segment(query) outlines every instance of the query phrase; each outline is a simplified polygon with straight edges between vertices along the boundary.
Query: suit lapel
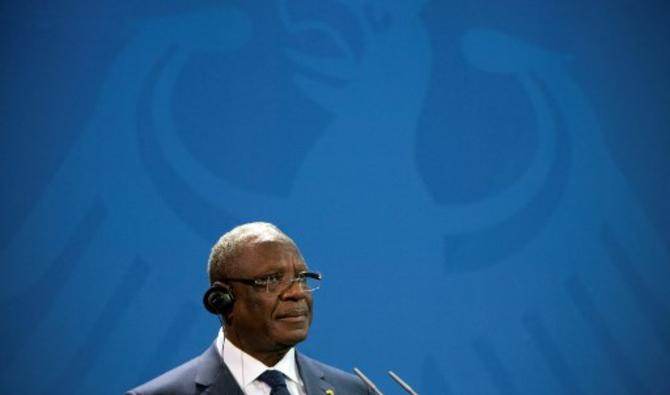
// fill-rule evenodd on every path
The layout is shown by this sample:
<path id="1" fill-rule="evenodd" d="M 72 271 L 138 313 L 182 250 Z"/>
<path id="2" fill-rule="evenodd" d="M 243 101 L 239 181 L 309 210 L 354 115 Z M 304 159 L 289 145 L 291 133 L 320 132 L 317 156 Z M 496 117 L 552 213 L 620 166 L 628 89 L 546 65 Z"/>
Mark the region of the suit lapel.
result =
<path id="1" fill-rule="evenodd" d="M 305 387 L 306 395 L 318 395 L 325 394 L 327 390 L 334 388 L 325 379 L 323 371 L 318 366 L 315 362 L 299 353 L 296 350 L 296 358 L 299 371 Z"/>
<path id="2" fill-rule="evenodd" d="M 201 355 L 195 380 L 197 386 L 202 390 L 201 394 L 214 394 L 237 395 L 244 395 L 242 391 L 229 370 L 222 360 L 218 352 L 214 343 Z"/>

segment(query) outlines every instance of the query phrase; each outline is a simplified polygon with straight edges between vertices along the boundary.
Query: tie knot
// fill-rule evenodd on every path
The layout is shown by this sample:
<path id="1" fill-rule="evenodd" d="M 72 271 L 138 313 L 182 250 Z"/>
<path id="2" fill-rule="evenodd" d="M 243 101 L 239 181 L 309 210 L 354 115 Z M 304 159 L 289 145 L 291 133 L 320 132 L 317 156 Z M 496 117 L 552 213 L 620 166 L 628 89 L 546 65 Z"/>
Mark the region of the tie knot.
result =
<path id="1" fill-rule="evenodd" d="M 278 390 L 276 389 L 286 388 L 286 382 L 282 373 L 276 370 L 267 370 L 261 374 L 257 379 L 263 382 L 270 386 L 272 390 Z"/>

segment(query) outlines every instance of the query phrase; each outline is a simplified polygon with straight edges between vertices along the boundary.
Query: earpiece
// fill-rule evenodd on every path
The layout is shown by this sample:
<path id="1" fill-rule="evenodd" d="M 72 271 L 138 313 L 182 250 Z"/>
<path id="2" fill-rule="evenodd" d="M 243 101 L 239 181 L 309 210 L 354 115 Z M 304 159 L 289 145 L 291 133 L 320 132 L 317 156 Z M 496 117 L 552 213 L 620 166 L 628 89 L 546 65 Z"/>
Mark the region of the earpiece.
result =
<path id="1" fill-rule="evenodd" d="M 234 296 L 229 288 L 221 283 L 216 282 L 204 293 L 203 302 L 206 309 L 213 314 L 223 316 L 230 310 L 234 302 Z"/>

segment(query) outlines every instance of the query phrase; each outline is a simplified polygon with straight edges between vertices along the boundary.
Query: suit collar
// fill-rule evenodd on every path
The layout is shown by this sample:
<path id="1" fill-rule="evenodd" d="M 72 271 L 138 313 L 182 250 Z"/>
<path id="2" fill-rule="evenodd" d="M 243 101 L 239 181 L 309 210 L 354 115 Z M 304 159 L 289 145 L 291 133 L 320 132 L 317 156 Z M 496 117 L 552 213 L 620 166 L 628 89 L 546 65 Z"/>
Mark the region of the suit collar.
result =
<path id="1" fill-rule="evenodd" d="M 229 369 L 225 366 L 214 342 L 199 358 L 195 381 L 198 386 L 204 387 L 202 394 L 210 393 L 214 394 L 218 393 L 230 395 L 244 395 Z M 296 351 L 296 358 L 299 370 L 307 395 L 320 395 L 333 388 L 333 386 L 325 380 L 324 372 L 316 362 Z"/>
<path id="2" fill-rule="evenodd" d="M 218 393 L 236 395 L 243 395 L 242 391 L 239 387 L 233 376 L 223 362 L 218 352 L 214 342 L 200 357 L 198 363 L 198 367 L 195 379 L 196 384 L 201 387 L 205 387 L 202 394 L 212 393 Z"/>

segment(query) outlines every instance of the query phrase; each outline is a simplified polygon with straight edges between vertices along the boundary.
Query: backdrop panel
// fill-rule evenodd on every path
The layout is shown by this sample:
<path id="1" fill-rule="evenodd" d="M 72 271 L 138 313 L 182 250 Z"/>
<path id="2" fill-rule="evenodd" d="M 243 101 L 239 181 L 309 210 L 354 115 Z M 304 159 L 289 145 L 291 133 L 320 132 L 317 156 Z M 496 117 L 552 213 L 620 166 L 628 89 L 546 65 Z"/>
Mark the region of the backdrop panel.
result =
<path id="1" fill-rule="evenodd" d="M 310 337 L 299 349 L 346 370 L 359 366 L 389 394 L 402 392 L 384 373 L 392 368 L 424 394 L 670 394 L 670 207 L 670 176 L 668 12 L 651 2 L 409 1 L 318 1 L 74 2 L 2 4 L 2 204 L 0 296 L 0 387 L 3 393 L 120 393 L 201 352 L 216 335 L 218 321 L 201 307 L 209 248 L 224 231 L 241 222 L 260 220 L 275 222 L 298 242 L 310 267 L 324 273 L 324 285 L 315 296 L 315 320 Z"/>

